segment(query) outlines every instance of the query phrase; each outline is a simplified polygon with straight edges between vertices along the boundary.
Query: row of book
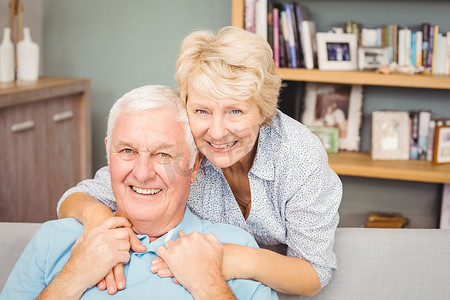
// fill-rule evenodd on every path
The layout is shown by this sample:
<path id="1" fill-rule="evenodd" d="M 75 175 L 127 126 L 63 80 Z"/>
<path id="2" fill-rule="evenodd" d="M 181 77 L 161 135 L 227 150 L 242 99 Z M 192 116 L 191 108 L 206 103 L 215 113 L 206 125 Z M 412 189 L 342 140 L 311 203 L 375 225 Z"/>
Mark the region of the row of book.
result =
<path id="1" fill-rule="evenodd" d="M 279 3 L 273 0 L 245 0 L 245 9 L 244 26 L 246 30 L 257 34 L 266 39 L 273 49 L 275 65 L 279 67 L 312 69 L 317 66 L 316 24 L 311 18 L 308 8 L 297 2 L 289 3 L 283 2 Z M 448 75 L 450 70 L 450 31 L 445 34 L 439 32 L 439 25 L 426 23 L 409 28 L 400 28 L 399 24 L 387 24 L 381 27 L 372 29 L 364 28 L 355 22 L 347 21 L 341 32 L 357 34 L 358 47 L 374 47 L 387 48 L 388 54 L 388 63 L 396 62 L 401 67 L 425 67 L 431 74 L 440 75 Z"/>
<path id="2" fill-rule="evenodd" d="M 314 54 L 316 45 L 312 42 L 311 37 L 309 32 L 315 32 L 315 23 L 310 20 L 308 8 L 299 3 L 276 3 L 271 0 L 245 0 L 245 7 L 244 28 L 248 31 L 252 32 L 266 39 L 272 48 L 274 53 L 274 59 L 276 67 L 301 68 L 314 68 L 315 60 Z"/>
<path id="3" fill-rule="evenodd" d="M 443 118 L 433 119 L 431 111 L 427 110 L 420 110 L 416 111 L 409 111 L 410 119 L 410 127 L 411 131 L 410 140 L 410 159 L 427 160 L 432 162 L 435 146 L 435 135 L 437 127 L 446 125 L 450 125 L 450 118 Z"/>
<path id="4" fill-rule="evenodd" d="M 363 28 L 360 32 L 360 47 L 387 47 L 389 63 L 394 62 L 401 66 L 410 66 L 417 67 L 422 66 L 430 71 L 431 74 L 438 75 L 448 75 L 450 70 L 450 31 L 445 34 L 439 32 L 439 25 L 427 23 L 423 23 L 414 27 L 416 29 L 404 28 L 399 28 L 399 24 L 390 24 L 374 29 Z"/>

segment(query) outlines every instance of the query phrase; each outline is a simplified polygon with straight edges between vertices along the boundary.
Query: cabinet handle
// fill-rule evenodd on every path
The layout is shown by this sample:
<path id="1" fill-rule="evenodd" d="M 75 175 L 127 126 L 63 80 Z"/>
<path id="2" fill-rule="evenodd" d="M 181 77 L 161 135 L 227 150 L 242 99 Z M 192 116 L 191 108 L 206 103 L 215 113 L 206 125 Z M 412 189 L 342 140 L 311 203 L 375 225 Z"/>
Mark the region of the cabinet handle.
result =
<path id="1" fill-rule="evenodd" d="M 15 124 L 11 126 L 11 131 L 14 132 L 19 132 L 28 130 L 34 128 L 35 124 L 32 120 L 29 120 L 24 122 Z"/>
<path id="2" fill-rule="evenodd" d="M 73 113 L 70 109 L 69 111 L 67 111 L 59 113 L 53 115 L 53 118 L 54 122 L 58 122 L 70 119 L 73 117 Z"/>

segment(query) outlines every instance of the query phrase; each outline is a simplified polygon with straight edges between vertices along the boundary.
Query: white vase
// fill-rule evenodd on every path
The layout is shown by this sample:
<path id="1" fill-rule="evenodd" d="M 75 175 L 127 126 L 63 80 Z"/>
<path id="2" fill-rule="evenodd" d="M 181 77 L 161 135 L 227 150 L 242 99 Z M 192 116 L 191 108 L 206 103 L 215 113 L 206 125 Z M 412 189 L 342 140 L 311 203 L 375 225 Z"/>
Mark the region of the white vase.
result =
<path id="1" fill-rule="evenodd" d="M 21 81 L 34 81 L 38 79 L 39 75 L 39 47 L 36 43 L 31 40 L 30 31 L 28 27 L 23 28 L 23 39 L 17 43 L 17 68 L 18 66 L 17 75 L 17 79 Z"/>
<path id="2" fill-rule="evenodd" d="M 0 82 L 10 82 L 14 81 L 15 77 L 14 54 L 14 46 L 11 40 L 10 35 L 10 28 L 6 27 L 3 32 L 3 37 L 2 41 L 0 45 Z"/>

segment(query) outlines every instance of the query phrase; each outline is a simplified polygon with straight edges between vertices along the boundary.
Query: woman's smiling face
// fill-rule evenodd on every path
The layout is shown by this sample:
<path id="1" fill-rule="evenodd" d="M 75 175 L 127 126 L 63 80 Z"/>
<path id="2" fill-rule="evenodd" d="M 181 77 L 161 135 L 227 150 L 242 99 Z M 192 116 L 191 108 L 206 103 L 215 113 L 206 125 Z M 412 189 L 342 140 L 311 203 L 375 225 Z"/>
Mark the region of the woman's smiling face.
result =
<path id="1" fill-rule="evenodd" d="M 194 88 L 189 88 L 187 104 L 186 104 L 191 130 L 198 148 L 201 153 L 206 156 L 211 163 L 220 168 L 226 168 L 231 166 L 240 161 L 245 163 L 245 158 L 251 157 L 258 135 L 260 126 L 264 120 L 259 111 L 258 107 L 251 101 L 247 101 L 230 99 L 211 99 L 199 93 Z"/>

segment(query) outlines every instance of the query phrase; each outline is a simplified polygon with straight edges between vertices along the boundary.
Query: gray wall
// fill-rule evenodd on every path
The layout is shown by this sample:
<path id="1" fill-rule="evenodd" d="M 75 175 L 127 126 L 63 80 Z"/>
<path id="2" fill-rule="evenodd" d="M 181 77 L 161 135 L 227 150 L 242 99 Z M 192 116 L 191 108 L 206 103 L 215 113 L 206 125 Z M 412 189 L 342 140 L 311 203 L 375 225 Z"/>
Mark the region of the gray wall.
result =
<path id="1" fill-rule="evenodd" d="M 164 84 L 177 88 L 173 76 L 176 57 L 180 41 L 186 35 L 196 29 L 206 28 L 215 30 L 231 23 L 231 1 L 219 0 L 168 0 L 164 1 L 142 0 L 121 1 L 117 0 L 76 1 L 62 0 L 43 0 L 43 10 L 44 74 L 50 76 L 69 76 L 90 78 L 92 82 L 94 171 L 105 164 L 103 141 L 107 114 L 113 102 L 125 92 L 135 87 L 146 84 Z M 344 186 L 344 198 L 341 206 L 342 226 L 356 226 L 361 225 L 368 209 L 390 209 L 401 212 L 411 219 L 412 227 L 431 227 L 435 226 L 442 185 L 341 176 Z M 334 26 L 343 26 L 348 19 L 361 23 L 366 27 L 376 27 L 392 22 L 415 29 L 422 22 L 429 22 L 440 25 L 441 32 L 450 31 L 450 1 L 306 1 L 300 1 L 310 9 L 319 31 L 325 31 Z M 408 110 L 413 109 L 430 109 L 450 118 L 450 91 L 379 87 L 365 87 L 364 117 L 362 131 L 362 150 L 370 150 L 370 115 L 373 110 L 386 109 Z"/>

